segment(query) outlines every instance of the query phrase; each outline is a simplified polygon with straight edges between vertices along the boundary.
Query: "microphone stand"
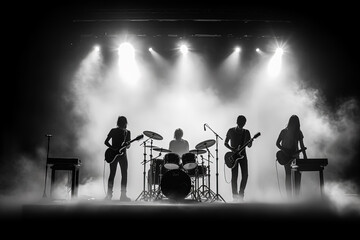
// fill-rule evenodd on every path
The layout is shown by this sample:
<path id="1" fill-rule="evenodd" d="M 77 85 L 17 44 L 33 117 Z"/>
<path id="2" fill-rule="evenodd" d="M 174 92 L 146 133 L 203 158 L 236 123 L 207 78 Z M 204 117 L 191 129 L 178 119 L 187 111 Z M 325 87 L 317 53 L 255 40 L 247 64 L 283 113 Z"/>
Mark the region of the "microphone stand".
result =
<path id="1" fill-rule="evenodd" d="M 212 129 L 211 128 L 207 123 L 206 125 L 205 123 L 204 128 L 207 126 L 215 135 L 216 139 L 216 170 L 216 194 L 213 200 L 213 201 L 217 201 L 216 200 L 225 202 L 225 201 L 222 196 L 218 193 L 218 177 L 219 173 L 218 172 L 218 139 L 221 138 L 219 139 L 224 140 Z"/>
<path id="2" fill-rule="evenodd" d="M 45 168 L 45 180 L 44 187 L 43 198 L 46 198 L 47 197 L 46 193 L 47 179 L 48 162 L 49 155 L 50 141 L 50 137 L 51 139 L 52 135 L 48 134 L 44 136 L 48 137 L 46 138 L 48 139 L 47 144 L 47 154 Z"/>

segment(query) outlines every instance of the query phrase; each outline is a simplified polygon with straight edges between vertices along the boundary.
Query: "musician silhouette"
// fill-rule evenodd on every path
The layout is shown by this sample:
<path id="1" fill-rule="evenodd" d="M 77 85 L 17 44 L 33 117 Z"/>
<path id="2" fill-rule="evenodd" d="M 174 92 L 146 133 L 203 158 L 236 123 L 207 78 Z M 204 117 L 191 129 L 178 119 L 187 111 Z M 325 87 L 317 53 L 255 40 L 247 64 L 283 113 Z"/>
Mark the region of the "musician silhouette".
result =
<path id="1" fill-rule="evenodd" d="M 169 146 L 169 150 L 174 153 L 178 154 L 180 157 L 185 153 L 189 152 L 189 144 L 187 140 L 183 139 L 183 131 L 181 128 L 177 128 L 174 132 L 174 139 L 170 141 Z"/>
<path id="2" fill-rule="evenodd" d="M 246 146 L 240 154 L 244 157 L 237 161 L 235 166 L 231 169 L 231 173 L 232 177 L 231 180 L 232 192 L 234 201 L 242 201 L 244 198 L 245 189 L 247 184 L 248 176 L 248 161 L 246 153 Z M 235 152 L 243 146 L 246 142 L 250 141 L 247 146 L 249 149 L 252 145 L 250 130 L 244 128 L 247 120 L 245 116 L 239 115 L 237 118 L 237 126 L 230 128 L 227 132 L 225 140 L 224 145 L 233 152 Z M 238 177 L 239 165 L 241 170 L 241 178 L 239 192 L 238 189 Z"/>
<path id="3" fill-rule="evenodd" d="M 291 171 L 291 166 L 294 159 L 299 158 L 300 152 L 302 152 L 304 160 L 308 158 L 305 150 L 304 141 L 303 142 L 304 136 L 300 127 L 300 121 L 298 115 L 292 115 L 289 119 L 286 128 L 282 129 L 276 141 L 276 146 L 281 150 L 285 152 L 290 157 L 288 162 L 284 164 L 285 174 L 285 184 L 288 198 L 292 196 L 292 192 Z M 300 190 L 301 174 L 299 171 L 295 171 L 294 194 L 298 195 Z M 298 148 L 300 144 L 300 149 Z"/>
<path id="4" fill-rule="evenodd" d="M 122 152 L 121 156 L 119 153 L 109 165 L 110 169 L 110 173 L 108 179 L 108 186 L 107 193 L 105 199 L 109 200 L 112 199 L 113 194 L 113 190 L 114 180 L 116 174 L 117 168 L 118 163 L 121 171 L 121 190 L 120 201 L 130 201 L 126 194 L 127 188 L 127 181 L 128 161 L 127 156 L 126 149 L 130 147 L 130 144 L 125 144 L 130 142 L 131 136 L 131 132 L 127 128 L 127 124 L 128 124 L 126 116 L 119 116 L 117 120 L 117 127 L 111 129 L 106 138 L 104 144 L 109 148 L 117 152 L 121 147 L 126 146 Z"/>

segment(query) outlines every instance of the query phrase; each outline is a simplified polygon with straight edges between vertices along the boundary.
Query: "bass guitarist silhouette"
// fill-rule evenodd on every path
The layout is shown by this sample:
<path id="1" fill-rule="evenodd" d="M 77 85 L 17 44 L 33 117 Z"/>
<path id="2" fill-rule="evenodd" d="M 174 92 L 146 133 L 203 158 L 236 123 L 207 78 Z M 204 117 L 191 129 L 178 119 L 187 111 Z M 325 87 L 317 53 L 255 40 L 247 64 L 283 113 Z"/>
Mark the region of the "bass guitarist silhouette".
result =
<path id="1" fill-rule="evenodd" d="M 226 147 L 232 151 L 229 153 L 225 154 L 225 161 L 227 165 L 231 168 L 231 188 L 233 196 L 233 201 L 242 201 L 244 198 L 244 194 L 247 183 L 248 175 L 248 160 L 246 152 L 246 147 L 250 148 L 252 145 L 252 140 L 251 135 L 249 130 L 244 128 L 246 121 L 246 117 L 242 115 L 239 115 L 236 122 L 238 126 L 228 129 L 224 143 L 225 147 Z M 238 189 L 238 185 L 239 167 L 241 171 L 241 177 L 240 186 Z M 241 153 L 241 157 L 236 154 Z M 256 137 L 260 135 L 258 133 Z"/>
<path id="2" fill-rule="evenodd" d="M 132 142 L 137 141 L 143 138 L 143 134 L 142 134 L 140 135 L 139 135 L 135 138 L 127 142 L 122 143 L 121 147 L 119 149 L 115 149 L 110 147 L 109 146 L 105 152 L 105 161 L 108 163 L 112 163 L 115 159 L 116 157 L 121 156 L 124 154 L 125 150 Z"/>
<path id="3" fill-rule="evenodd" d="M 225 154 L 224 157 L 225 162 L 226 166 L 230 168 L 234 168 L 236 165 L 237 161 L 244 158 L 244 155 L 241 154 L 245 148 L 246 147 L 255 139 L 261 135 L 261 134 L 259 131 L 258 133 L 254 135 L 254 137 L 249 140 L 243 145 L 241 146 L 239 145 L 238 149 L 234 152 L 230 151 Z"/>
<path id="4" fill-rule="evenodd" d="M 284 165 L 288 164 L 297 157 L 299 153 L 304 151 L 308 148 L 304 147 L 299 150 L 293 151 L 293 152 L 287 149 L 283 148 L 282 150 L 278 150 L 276 154 L 276 158 L 278 162 L 282 165 Z"/>
<path id="5" fill-rule="evenodd" d="M 292 115 L 289 119 L 286 127 L 280 131 L 279 135 L 276 141 L 276 146 L 281 150 L 276 153 L 276 158 L 278 162 L 284 166 L 285 172 L 285 184 L 287 192 L 288 197 L 292 197 L 292 192 L 294 191 L 296 195 L 299 193 L 300 189 L 301 175 L 300 171 L 295 171 L 294 182 L 295 189 L 292 188 L 291 167 L 292 160 L 299 158 L 300 152 L 302 153 L 304 159 L 307 159 L 306 148 L 304 142 L 304 136 L 301 130 L 299 117 L 296 115 Z"/>

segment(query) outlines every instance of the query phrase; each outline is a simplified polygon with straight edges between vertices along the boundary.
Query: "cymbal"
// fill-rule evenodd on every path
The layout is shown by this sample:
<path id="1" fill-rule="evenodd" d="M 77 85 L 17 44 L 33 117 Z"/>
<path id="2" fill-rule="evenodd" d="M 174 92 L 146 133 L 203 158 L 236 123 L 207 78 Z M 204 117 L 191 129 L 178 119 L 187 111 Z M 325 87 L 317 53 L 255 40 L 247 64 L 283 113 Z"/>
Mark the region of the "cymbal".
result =
<path id="1" fill-rule="evenodd" d="M 152 138 L 156 140 L 162 140 L 163 138 L 162 136 L 154 132 L 150 131 L 143 131 L 143 134 L 150 138 Z"/>
<path id="2" fill-rule="evenodd" d="M 203 149 L 208 148 L 214 145 L 215 144 L 215 140 L 211 139 L 207 140 L 206 140 L 196 145 L 195 148 L 199 150 L 199 149 Z"/>
<path id="3" fill-rule="evenodd" d="M 207 152 L 206 150 L 202 149 L 194 149 L 189 151 L 190 153 L 199 154 L 203 154 Z"/>
<path id="4" fill-rule="evenodd" d="M 157 148 L 153 148 L 154 151 L 167 152 L 171 152 L 171 151 L 167 149 L 161 148 L 155 147 Z"/>

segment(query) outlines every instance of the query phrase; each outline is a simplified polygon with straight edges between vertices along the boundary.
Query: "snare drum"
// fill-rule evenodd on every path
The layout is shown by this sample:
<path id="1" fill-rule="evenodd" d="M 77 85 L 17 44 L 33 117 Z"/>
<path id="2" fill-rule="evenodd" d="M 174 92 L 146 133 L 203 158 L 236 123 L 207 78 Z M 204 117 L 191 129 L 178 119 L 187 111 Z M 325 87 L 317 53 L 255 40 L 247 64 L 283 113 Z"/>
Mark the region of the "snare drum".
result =
<path id="1" fill-rule="evenodd" d="M 164 167 L 169 170 L 178 169 L 180 168 L 180 156 L 178 154 L 174 153 L 167 153 L 164 157 Z"/>
<path id="2" fill-rule="evenodd" d="M 196 160 L 195 154 L 193 153 L 188 152 L 188 153 L 183 154 L 182 157 L 182 164 L 184 169 L 186 170 L 190 170 L 196 168 L 197 165 Z"/>

